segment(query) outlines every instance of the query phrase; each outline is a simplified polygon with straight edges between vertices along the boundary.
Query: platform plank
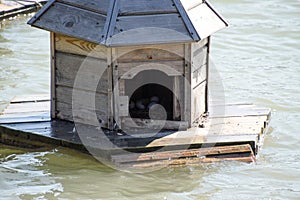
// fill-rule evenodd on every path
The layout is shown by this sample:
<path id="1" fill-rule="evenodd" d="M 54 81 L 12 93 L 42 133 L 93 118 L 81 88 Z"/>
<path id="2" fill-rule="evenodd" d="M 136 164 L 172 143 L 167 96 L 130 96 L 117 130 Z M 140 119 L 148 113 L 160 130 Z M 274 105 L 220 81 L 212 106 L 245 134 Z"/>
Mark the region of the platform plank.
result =
<path id="1" fill-rule="evenodd" d="M 49 112 L 50 108 L 50 101 L 37 101 L 39 102 L 35 102 L 17 103 L 9 104 L 3 112 L 2 114 L 18 113 L 22 113 L 43 112 Z"/>
<path id="2" fill-rule="evenodd" d="M 215 146 L 192 149 L 181 150 L 165 151 L 161 152 L 159 151 L 147 153 L 139 153 L 115 155 L 112 156 L 112 161 L 119 163 L 137 162 L 140 161 L 150 161 L 163 160 L 167 159 L 167 160 L 183 158 L 194 157 L 212 156 L 219 155 L 217 156 L 228 154 L 230 154 L 235 153 L 233 154 L 242 153 L 248 153 L 253 155 L 253 153 L 251 149 L 251 146 L 247 144 L 248 145 L 244 145 L 222 146 Z"/>
<path id="3" fill-rule="evenodd" d="M 33 102 L 46 101 L 50 101 L 50 95 L 48 94 L 41 94 L 37 95 L 26 95 L 18 96 L 14 97 L 12 101 L 11 100 L 12 105 L 14 103 L 18 103 Z"/>

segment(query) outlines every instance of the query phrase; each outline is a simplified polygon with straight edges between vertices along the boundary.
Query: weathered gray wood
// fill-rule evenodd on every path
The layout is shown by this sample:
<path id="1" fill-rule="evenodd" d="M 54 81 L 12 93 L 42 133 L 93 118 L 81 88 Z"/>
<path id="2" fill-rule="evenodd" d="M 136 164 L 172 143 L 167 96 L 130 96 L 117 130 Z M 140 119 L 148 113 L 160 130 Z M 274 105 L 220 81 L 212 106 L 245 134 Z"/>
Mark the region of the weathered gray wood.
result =
<path id="1" fill-rule="evenodd" d="M 153 46 L 145 47 L 147 46 L 136 48 L 118 48 L 117 51 L 117 56 L 118 62 L 132 62 L 145 61 L 149 61 L 153 62 L 154 61 L 176 61 L 183 60 L 184 58 L 184 50 L 182 45 L 166 45 L 164 49 L 159 45 L 157 46 Z M 175 48 L 179 48 L 177 49 L 175 51 Z"/>
<path id="2" fill-rule="evenodd" d="M 192 71 L 193 73 L 196 69 L 197 70 L 204 65 L 208 64 L 207 63 L 207 59 L 208 55 L 207 47 L 197 48 L 194 44 L 192 47 L 193 52 L 192 55 Z"/>
<path id="3" fill-rule="evenodd" d="M 79 39 L 59 34 L 55 34 L 55 49 L 58 51 L 68 53 L 75 54 L 92 57 L 105 60 L 107 59 L 107 49 L 105 46 Z"/>
<path id="4" fill-rule="evenodd" d="M 112 53 L 112 49 L 110 48 L 107 53 L 107 62 L 108 70 L 107 68 L 108 74 L 108 128 L 112 130 L 114 127 L 114 106 L 113 97 L 114 99 L 113 92 L 113 87 L 114 89 L 113 82 L 113 69 L 114 65 L 113 64 Z"/>
<path id="5" fill-rule="evenodd" d="M 125 117 L 123 118 L 122 119 L 122 126 L 126 127 L 126 128 L 130 127 L 135 128 L 142 128 L 146 130 L 155 130 L 168 129 L 172 130 L 173 129 L 186 130 L 188 126 L 188 123 L 185 121 L 177 121 L 161 120 L 145 119 L 133 118 Z"/>
<path id="6" fill-rule="evenodd" d="M 106 16 L 71 6 L 66 5 L 61 3 L 56 2 L 52 4 L 52 5 L 33 25 L 44 29 L 70 36 L 83 39 L 91 42 L 100 43 L 105 38 L 101 37 L 106 35 L 103 31 L 106 20 Z"/>
<path id="7" fill-rule="evenodd" d="M 123 46 L 145 44 L 173 43 L 186 42 L 192 42 L 193 40 L 190 36 L 190 34 L 186 28 L 182 18 L 178 17 L 178 14 L 160 14 L 156 15 L 129 16 L 119 17 L 116 23 L 116 27 L 114 33 L 110 39 L 108 37 L 107 44 L 111 46 Z"/>
<path id="8" fill-rule="evenodd" d="M 79 88 L 72 88 L 60 86 L 59 85 L 56 89 L 56 99 L 58 102 L 62 102 L 70 105 L 84 107 L 91 110 L 95 109 L 107 114 L 108 110 L 107 109 L 108 102 L 108 98 L 107 94 L 97 93 L 95 93 L 91 91 L 78 89 Z M 59 111 L 63 112 L 66 110 L 60 110 Z"/>
<path id="9" fill-rule="evenodd" d="M 185 9 L 185 10 L 189 10 L 195 7 L 200 5 L 200 4 L 204 3 L 203 0 L 185 0 L 183 1 L 181 0 L 181 2 L 183 6 Z"/>
<path id="10" fill-rule="evenodd" d="M 204 112 L 208 112 L 209 106 L 209 90 L 210 76 L 209 78 L 210 72 L 209 74 L 210 70 L 210 59 L 209 54 L 210 56 L 210 51 L 211 45 L 210 47 L 211 41 L 211 37 L 210 35 L 207 39 L 207 53 L 208 53 L 206 65 L 206 82 L 207 80 L 206 84 L 205 99 L 205 103 L 206 111 Z"/>
<path id="11" fill-rule="evenodd" d="M 237 143 L 241 143 L 249 142 L 249 143 L 253 142 L 253 143 L 257 144 L 258 140 L 258 134 L 246 135 L 242 133 L 239 136 L 238 134 L 232 135 L 215 135 L 211 134 L 207 135 L 207 132 L 203 130 L 199 129 L 195 130 L 182 131 L 176 132 L 168 136 L 163 137 L 155 140 L 146 146 L 149 147 L 156 147 L 172 145 L 202 144 L 206 144 Z"/>
<path id="12" fill-rule="evenodd" d="M 23 95 L 14 97 L 12 101 L 9 103 L 18 103 L 33 102 L 46 101 L 50 101 L 50 95 L 48 94 L 36 94 L 38 95 L 33 95 L 27 96 L 29 95 Z"/>
<path id="13" fill-rule="evenodd" d="M 74 121 L 77 123 L 85 124 L 102 127 L 107 127 L 108 119 L 108 117 L 104 109 L 104 111 L 95 110 L 91 110 L 85 107 L 80 106 L 76 106 L 76 108 L 73 108 L 71 104 L 64 103 L 60 102 L 57 102 L 57 118 L 73 122 Z"/>
<path id="14" fill-rule="evenodd" d="M 174 77 L 173 90 L 173 118 L 174 120 L 181 119 L 181 115 L 183 115 L 181 107 L 183 106 L 183 99 L 184 95 L 182 90 L 181 89 L 181 83 L 180 79 L 181 77 L 176 76 Z"/>
<path id="15" fill-rule="evenodd" d="M 116 49 L 114 48 L 112 48 L 112 60 L 113 72 L 112 76 L 113 80 L 113 95 L 114 113 L 114 118 L 115 122 L 120 130 L 122 127 L 121 118 L 120 114 L 121 106 L 120 102 L 119 85 L 119 69 L 117 61 L 117 56 Z M 128 107 L 128 104 L 127 105 Z"/>
<path id="16" fill-rule="evenodd" d="M 92 0 L 94 1 L 88 0 L 58 0 L 58 2 L 60 2 L 74 6 L 87 10 L 94 11 L 92 12 L 97 12 L 103 14 L 107 14 L 111 0 Z"/>
<path id="17" fill-rule="evenodd" d="M 60 52 L 56 52 L 56 84 L 62 86 L 75 87 L 82 89 L 93 91 L 93 90 L 99 93 L 108 93 L 108 78 L 107 65 L 107 61 L 105 61 L 89 57 L 82 56 L 65 53 Z M 76 79 L 76 85 L 73 84 Z"/>
<path id="18" fill-rule="evenodd" d="M 190 128 L 192 124 L 191 107 L 192 102 L 191 98 L 192 96 L 191 79 L 191 44 L 185 44 L 185 66 L 185 70 L 184 75 L 185 73 L 184 86 L 184 120 L 188 122 L 189 126 Z"/>
<path id="19" fill-rule="evenodd" d="M 119 15 L 137 15 L 154 14 L 177 13 L 177 12 L 176 8 L 171 4 L 173 4 L 172 0 L 150 0 L 152 1 L 146 0 L 134 0 L 128 1 L 124 0 L 120 0 L 120 8 Z"/>
<path id="20" fill-rule="evenodd" d="M 165 73 L 166 75 L 171 76 L 182 76 L 184 73 L 184 62 L 182 61 L 161 61 L 159 62 L 147 61 L 145 62 L 134 62 L 118 63 L 119 76 L 123 79 L 130 79 L 134 78 L 137 74 L 146 70 L 157 70 Z"/>
<path id="21" fill-rule="evenodd" d="M 205 113 L 206 110 L 205 105 L 205 92 L 206 82 L 204 81 L 203 83 L 195 87 L 192 91 L 192 99 L 191 110 L 192 122 L 196 121 L 201 115 Z"/>
<path id="22" fill-rule="evenodd" d="M 50 57 L 50 63 L 51 67 L 50 78 L 51 82 L 50 83 L 50 99 L 51 97 L 50 105 L 51 109 L 50 107 L 51 118 L 55 118 L 56 116 L 56 90 L 55 92 L 56 86 L 55 88 L 56 82 L 56 53 L 55 49 L 56 47 L 55 40 L 56 34 L 52 32 L 50 34 Z"/>
<path id="23" fill-rule="evenodd" d="M 267 116 L 269 115 L 271 111 L 269 108 L 265 108 L 255 107 L 247 105 L 221 105 L 219 106 L 211 106 L 210 109 L 210 116 L 211 118 L 226 117 L 236 117 L 255 116 Z"/>
<path id="24" fill-rule="evenodd" d="M 216 14 L 215 12 L 206 2 L 193 7 L 192 7 L 188 9 L 185 8 L 187 14 L 195 29 L 201 39 L 205 38 L 209 36 L 213 33 L 221 29 L 226 27 L 227 25 L 221 17 L 217 15 Z M 186 3 L 185 1 L 181 1 L 184 6 L 184 8 Z"/>
<path id="25" fill-rule="evenodd" d="M 206 78 L 207 73 L 206 72 L 207 66 L 203 65 L 205 66 L 200 67 L 192 73 L 192 78 L 191 87 L 194 88 L 201 84 L 202 83 L 207 80 L 207 76 Z"/>
<path id="26" fill-rule="evenodd" d="M 40 122 L 49 121 L 51 120 L 49 111 L 47 112 L 43 112 L 25 113 L 16 113 L 10 114 L 0 115 L 0 124 L 4 124 L 21 123 L 36 122 Z"/>
<path id="27" fill-rule="evenodd" d="M 129 116 L 129 97 L 127 96 L 119 96 L 119 116 L 121 117 L 125 116 Z"/>
<path id="28" fill-rule="evenodd" d="M 14 113 L 24 113 L 32 111 L 38 112 L 45 111 L 49 112 L 50 108 L 50 102 L 48 101 L 42 101 L 40 102 L 33 102 L 21 103 L 17 103 L 9 104 L 5 110 L 4 109 L 3 114 Z"/>

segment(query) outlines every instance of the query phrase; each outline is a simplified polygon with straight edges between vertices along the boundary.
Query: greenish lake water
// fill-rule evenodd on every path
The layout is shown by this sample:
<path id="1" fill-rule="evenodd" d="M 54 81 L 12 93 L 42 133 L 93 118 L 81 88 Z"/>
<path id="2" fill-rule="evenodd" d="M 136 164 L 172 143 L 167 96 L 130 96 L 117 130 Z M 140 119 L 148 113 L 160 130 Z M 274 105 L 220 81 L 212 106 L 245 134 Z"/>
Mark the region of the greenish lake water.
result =
<path id="1" fill-rule="evenodd" d="M 167 199 L 171 200 L 232 199 L 300 199 L 300 141 L 299 137 L 300 121 L 300 0 L 271 0 L 265 1 L 235 0 L 213 0 L 213 4 L 218 10 L 230 22 L 230 27 L 214 35 L 212 39 L 211 58 L 220 75 L 225 92 L 226 102 L 246 102 L 272 108 L 272 121 L 257 163 L 223 162 L 190 167 L 165 168 L 151 173 L 138 174 L 121 172 L 109 168 L 101 164 L 88 155 L 62 148 L 39 151 L 20 150 L 16 148 L 0 145 L 0 199 L 110 199 L 115 200 L 122 199 Z M 49 33 L 29 27 L 26 23 L 29 17 L 20 17 L 13 21 L 6 21 L 0 31 L 0 109 L 1 111 L 15 95 L 49 93 Z"/>

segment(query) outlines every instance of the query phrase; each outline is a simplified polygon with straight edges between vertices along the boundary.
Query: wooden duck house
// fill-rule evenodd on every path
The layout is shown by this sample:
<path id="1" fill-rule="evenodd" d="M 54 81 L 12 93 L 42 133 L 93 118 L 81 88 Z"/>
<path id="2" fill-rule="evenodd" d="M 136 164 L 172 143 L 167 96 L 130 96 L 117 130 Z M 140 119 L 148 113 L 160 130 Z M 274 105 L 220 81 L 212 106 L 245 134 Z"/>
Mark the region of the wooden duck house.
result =
<path id="1" fill-rule="evenodd" d="M 227 26 L 226 22 L 212 7 L 207 1 L 197 0 L 52 0 L 29 21 L 31 25 L 51 32 L 52 66 L 51 117 L 71 121 L 78 121 L 91 124 L 100 123 L 102 127 L 110 129 L 145 128 L 152 129 L 161 128 L 160 122 L 163 122 L 162 128 L 169 129 L 188 129 L 202 115 L 208 111 L 208 79 L 210 35 L 215 32 Z M 97 116 L 97 120 L 93 117 L 95 112 Z"/>
<path id="2" fill-rule="evenodd" d="M 14 98 L 0 116 L 0 142 L 17 146 L 35 148 L 51 145 L 63 146 L 91 153 L 95 150 L 118 166 L 146 167 L 164 165 L 199 164 L 199 162 L 213 162 L 223 160 L 236 160 L 250 162 L 254 160 L 263 141 L 270 119 L 270 109 L 258 107 L 252 104 L 227 104 L 217 101 L 210 105 L 208 100 L 210 35 L 228 25 L 207 1 L 199 0 L 51 0 L 28 22 L 33 26 L 50 31 L 51 45 L 51 96 L 38 95 Z M 221 108 L 223 113 L 211 112 Z"/>

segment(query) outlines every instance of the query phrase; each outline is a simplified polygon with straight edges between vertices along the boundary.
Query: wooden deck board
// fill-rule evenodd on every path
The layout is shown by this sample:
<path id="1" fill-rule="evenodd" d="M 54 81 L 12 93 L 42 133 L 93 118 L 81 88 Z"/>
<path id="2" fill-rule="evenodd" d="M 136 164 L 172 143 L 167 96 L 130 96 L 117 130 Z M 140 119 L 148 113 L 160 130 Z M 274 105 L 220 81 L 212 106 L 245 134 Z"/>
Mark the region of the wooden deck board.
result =
<path id="1" fill-rule="evenodd" d="M 13 2 L 15 1 L 8 2 L 9 4 L 0 3 L 0 20 L 5 19 L 7 19 L 11 17 L 17 16 L 18 14 L 27 13 L 33 12 L 38 10 L 41 6 L 41 5 L 46 3 L 48 1 L 46 0 L 40 0 L 30 1 L 26 1 L 18 0 L 19 3 Z"/>
<path id="2" fill-rule="evenodd" d="M 195 164 L 201 162 L 210 162 L 224 160 L 240 160 L 249 162 L 254 159 L 251 152 L 245 156 L 242 152 L 237 151 L 238 145 L 250 145 L 255 155 L 262 144 L 269 120 L 271 110 L 257 107 L 251 104 L 231 104 L 229 105 L 218 105 L 213 108 L 218 109 L 223 109 L 226 115 L 212 115 L 204 119 L 203 124 L 203 128 L 194 127 L 185 131 L 164 131 L 153 135 L 150 133 L 121 134 L 111 131 L 103 131 L 104 135 L 99 133 L 99 129 L 88 125 L 83 129 L 87 133 L 86 136 L 94 135 L 101 141 L 104 137 L 110 140 L 113 145 L 109 146 L 107 150 L 116 152 L 120 149 L 138 152 L 146 152 L 152 149 L 158 149 L 162 147 L 168 147 L 176 157 L 180 151 L 183 151 L 191 145 L 198 148 L 198 150 L 190 150 L 187 154 L 198 151 L 200 145 L 215 147 L 214 152 L 223 147 L 236 152 L 230 155 L 234 157 L 212 158 L 207 157 L 190 159 L 176 159 L 169 161 L 164 160 L 161 164 L 166 163 L 170 165 L 177 164 Z M 64 146 L 84 151 L 86 151 L 75 128 L 74 123 L 61 120 L 51 120 L 50 115 L 49 96 L 44 95 L 16 97 L 0 115 L 0 136 L 2 142 L 10 143 L 16 145 L 25 145 L 27 142 L 29 147 L 37 145 L 37 142 L 47 145 L 51 144 Z M 137 163 L 130 163 L 138 167 L 158 165 L 160 161 L 153 161 L 150 163 L 142 163 L 145 161 Z M 167 155 L 167 152 L 158 155 Z M 143 154 L 147 156 L 151 154 Z M 122 155 L 126 157 L 130 155 Z M 240 159 L 236 158 L 238 155 Z M 112 158 L 116 159 L 117 156 Z"/>

